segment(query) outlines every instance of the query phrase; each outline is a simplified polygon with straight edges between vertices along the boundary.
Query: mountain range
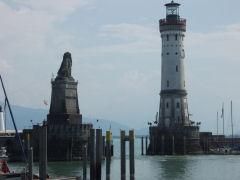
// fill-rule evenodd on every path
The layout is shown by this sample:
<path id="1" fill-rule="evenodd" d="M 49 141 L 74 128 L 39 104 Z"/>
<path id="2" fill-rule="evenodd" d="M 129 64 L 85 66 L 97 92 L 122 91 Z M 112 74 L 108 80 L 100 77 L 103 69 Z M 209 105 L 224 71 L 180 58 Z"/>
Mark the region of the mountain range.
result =
<path id="1" fill-rule="evenodd" d="M 24 107 L 15 105 L 11 105 L 11 107 L 16 124 L 18 129 L 27 129 L 32 128 L 32 125 L 37 124 L 41 124 L 44 119 L 45 121 L 49 110 L 41 109 L 28 108 Z M 96 118 L 90 118 L 83 116 L 83 123 L 92 123 L 94 128 L 102 128 L 103 130 L 103 134 L 106 131 L 111 129 L 113 137 L 114 136 L 119 136 L 120 134 L 120 129 L 128 131 L 129 129 L 133 129 L 133 128 L 123 124 L 109 120 L 102 119 Z M 6 128 L 9 129 L 14 129 L 10 114 L 8 109 L 7 108 L 6 120 L 7 118 L 6 124 Z M 135 132 L 136 136 L 143 136 L 148 135 L 148 127 L 140 129 L 135 129 Z M 4 103 L 0 102 L 0 106 L 4 107 Z"/>

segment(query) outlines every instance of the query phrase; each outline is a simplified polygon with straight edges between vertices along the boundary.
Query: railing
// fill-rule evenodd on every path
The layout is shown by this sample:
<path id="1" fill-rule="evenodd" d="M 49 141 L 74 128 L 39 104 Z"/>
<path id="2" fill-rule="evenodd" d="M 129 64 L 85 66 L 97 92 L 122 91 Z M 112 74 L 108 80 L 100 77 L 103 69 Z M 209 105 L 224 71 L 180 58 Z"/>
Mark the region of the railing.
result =
<path id="1" fill-rule="evenodd" d="M 159 20 L 160 26 L 167 25 L 186 25 L 186 19 L 179 18 L 178 20 L 173 20 L 161 19 Z"/>

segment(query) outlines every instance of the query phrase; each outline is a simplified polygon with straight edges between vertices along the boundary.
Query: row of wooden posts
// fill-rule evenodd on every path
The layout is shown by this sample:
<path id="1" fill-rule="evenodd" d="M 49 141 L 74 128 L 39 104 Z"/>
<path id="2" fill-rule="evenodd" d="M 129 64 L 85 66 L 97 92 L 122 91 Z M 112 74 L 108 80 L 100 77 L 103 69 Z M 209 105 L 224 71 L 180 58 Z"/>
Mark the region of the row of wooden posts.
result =
<path id="1" fill-rule="evenodd" d="M 102 160 L 106 158 L 106 180 L 110 180 L 110 172 L 111 172 L 110 168 L 112 152 L 111 149 L 111 131 L 106 131 L 106 147 L 105 144 L 105 139 L 102 135 L 102 129 L 90 129 L 89 149 L 90 165 L 90 180 L 101 180 L 102 172 L 101 173 L 102 165 Z M 134 138 L 135 140 L 134 130 L 129 130 L 129 136 L 126 136 L 125 131 L 121 130 L 120 134 L 121 136 L 121 180 L 126 180 L 126 150 L 125 145 L 126 141 L 129 141 L 129 150 L 130 172 L 130 180 L 135 180 L 135 170 L 134 147 Z M 44 125 L 40 127 L 39 136 L 39 180 L 47 180 L 47 126 Z M 30 146 L 30 143 L 28 143 L 28 168 L 29 180 L 33 180 L 33 150 Z M 83 180 L 87 180 L 87 148 L 88 147 L 84 146 L 83 153 Z M 29 134 L 27 138 L 29 142 Z M 81 179 L 79 176 L 77 179 Z"/>
<path id="2" fill-rule="evenodd" d="M 95 137 L 95 131 L 93 128 L 90 132 L 90 180 L 101 180 L 101 165 L 102 157 L 102 145 L 105 143 L 101 143 L 102 138 L 102 130 L 100 129 L 96 129 L 96 138 Z M 125 131 L 121 130 L 120 134 L 121 136 L 121 149 L 120 153 L 121 157 L 121 180 L 126 180 L 126 141 L 129 141 L 129 156 L 130 180 L 135 180 L 135 168 L 134 147 L 134 138 L 135 140 L 134 130 L 130 130 L 129 132 L 129 136 L 126 135 Z M 110 175 L 111 169 L 110 171 L 111 155 L 111 132 L 107 130 L 106 135 L 106 180 L 110 180 Z M 83 176 L 83 180 L 86 180 L 86 176 Z M 84 167 L 84 168 L 86 172 L 86 167 Z M 96 139 L 96 143 L 95 144 L 95 139 Z"/>
<path id="3" fill-rule="evenodd" d="M 39 132 L 39 179 L 42 180 L 46 180 L 48 177 L 47 172 L 47 127 L 48 126 L 44 125 L 40 127 Z M 29 134 L 27 134 L 28 146 L 28 162 L 27 166 L 28 172 L 27 174 L 28 178 L 26 178 L 26 172 L 22 179 L 24 180 L 28 179 L 29 180 L 33 180 L 33 149 L 34 148 L 30 147 L 30 138 Z M 87 153 L 86 146 L 84 147 L 84 151 L 83 160 L 84 158 L 83 164 L 84 168 L 83 169 L 83 178 L 84 176 L 84 172 L 86 175 L 87 159 Z M 68 180 L 72 179 L 81 180 L 81 177 L 71 178 L 73 177 L 71 177 L 64 178 L 65 180 L 70 179 Z M 86 178 L 84 179 L 86 180 Z"/>
<path id="4" fill-rule="evenodd" d="M 48 126 L 44 125 L 40 127 L 39 136 L 39 179 L 42 180 L 46 180 L 47 178 L 47 127 Z M 29 134 L 27 134 L 28 146 L 28 174 L 29 180 L 33 180 L 33 149 L 34 148 L 30 147 L 30 138 Z"/>
<path id="5" fill-rule="evenodd" d="M 153 136 L 151 136 L 151 151 L 148 151 L 148 137 L 145 137 L 145 155 L 156 155 L 157 153 L 156 147 L 157 142 L 157 138 L 156 138 Z M 163 134 L 161 137 L 161 150 L 160 154 L 163 155 L 165 154 L 165 137 Z M 175 136 L 172 136 L 172 153 L 174 156 L 175 152 Z M 186 154 L 186 136 L 183 136 L 183 154 Z M 141 154 L 144 155 L 144 137 L 141 137 Z"/>

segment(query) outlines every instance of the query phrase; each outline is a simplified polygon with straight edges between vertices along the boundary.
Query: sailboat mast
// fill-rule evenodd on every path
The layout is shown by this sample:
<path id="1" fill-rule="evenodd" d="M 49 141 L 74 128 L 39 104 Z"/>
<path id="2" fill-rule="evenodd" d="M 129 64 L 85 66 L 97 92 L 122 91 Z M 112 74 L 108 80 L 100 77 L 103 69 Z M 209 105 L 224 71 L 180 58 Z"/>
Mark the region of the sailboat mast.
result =
<path id="1" fill-rule="evenodd" d="M 222 112 L 223 124 L 223 137 L 224 135 L 224 102 L 222 105 Z"/>
<path id="2" fill-rule="evenodd" d="M 232 133 L 232 147 L 233 145 L 233 121 L 232 108 L 232 100 L 231 102 L 231 119 Z"/>
<path id="3" fill-rule="evenodd" d="M 217 144 L 218 142 L 218 111 L 217 113 Z"/>

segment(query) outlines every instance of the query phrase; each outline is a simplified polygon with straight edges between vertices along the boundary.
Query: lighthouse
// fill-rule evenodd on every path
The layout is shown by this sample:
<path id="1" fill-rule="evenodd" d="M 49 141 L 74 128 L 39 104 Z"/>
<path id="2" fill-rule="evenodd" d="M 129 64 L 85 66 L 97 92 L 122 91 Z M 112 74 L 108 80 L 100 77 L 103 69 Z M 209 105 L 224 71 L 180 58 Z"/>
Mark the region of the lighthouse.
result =
<path id="1" fill-rule="evenodd" d="M 185 69 L 184 65 L 185 57 L 184 42 L 186 27 L 186 19 L 180 18 L 179 12 L 179 8 L 180 4 L 176 3 L 173 0 L 171 3 L 165 4 L 166 8 L 166 18 L 159 21 L 159 26 L 162 42 L 162 52 L 161 56 L 162 60 L 161 65 L 161 89 L 160 96 L 159 119 L 159 126 L 167 128 L 177 126 L 186 126 L 190 124 L 189 118 L 187 98 L 187 94 L 185 76 Z"/>
<path id="2" fill-rule="evenodd" d="M 159 28 L 162 42 L 161 65 L 161 86 L 160 95 L 159 116 L 155 124 L 149 123 L 149 132 L 150 142 L 147 153 L 152 155 L 159 154 L 169 154 L 167 155 L 176 154 L 201 154 L 202 152 L 200 144 L 199 129 L 198 122 L 196 126 L 189 118 L 189 115 L 187 97 L 187 92 L 185 76 L 185 56 L 184 43 L 186 28 L 186 19 L 180 18 L 179 10 L 180 4 L 173 1 L 169 3 L 165 4 L 166 8 L 166 17 L 159 20 Z"/>
<path id="3" fill-rule="evenodd" d="M 5 130 L 4 118 L 3 113 L 2 107 L 0 104 L 0 132 L 4 132 Z"/>

